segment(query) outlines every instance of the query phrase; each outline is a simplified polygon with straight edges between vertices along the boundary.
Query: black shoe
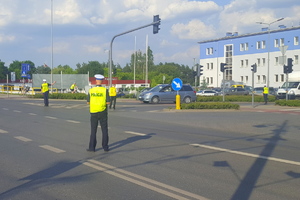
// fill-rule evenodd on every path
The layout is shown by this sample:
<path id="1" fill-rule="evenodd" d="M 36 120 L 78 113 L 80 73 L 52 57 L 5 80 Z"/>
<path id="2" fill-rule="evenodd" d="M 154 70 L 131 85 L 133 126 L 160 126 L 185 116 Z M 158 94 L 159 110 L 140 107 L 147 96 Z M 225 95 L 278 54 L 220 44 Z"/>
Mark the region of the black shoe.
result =
<path id="1" fill-rule="evenodd" d="M 91 152 L 95 152 L 95 150 L 87 149 L 86 150 L 86 151 Z"/>
<path id="2" fill-rule="evenodd" d="M 109 152 L 109 149 L 104 149 L 104 152 L 107 152 L 105 153 Z"/>

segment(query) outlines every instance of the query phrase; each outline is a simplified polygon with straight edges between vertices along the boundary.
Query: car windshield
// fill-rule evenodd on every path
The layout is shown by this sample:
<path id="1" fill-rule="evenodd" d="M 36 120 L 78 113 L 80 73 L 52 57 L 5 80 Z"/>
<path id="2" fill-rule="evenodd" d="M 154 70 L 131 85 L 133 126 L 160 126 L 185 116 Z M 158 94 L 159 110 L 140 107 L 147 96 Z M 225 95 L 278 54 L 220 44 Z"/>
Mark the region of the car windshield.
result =
<path id="1" fill-rule="evenodd" d="M 285 87 L 292 88 L 297 88 L 300 82 L 285 82 L 282 86 L 282 88 L 287 88 Z"/>
<path id="2" fill-rule="evenodd" d="M 154 92 L 158 92 L 165 86 L 161 85 L 159 85 L 154 87 L 150 90 L 148 91 Z"/>

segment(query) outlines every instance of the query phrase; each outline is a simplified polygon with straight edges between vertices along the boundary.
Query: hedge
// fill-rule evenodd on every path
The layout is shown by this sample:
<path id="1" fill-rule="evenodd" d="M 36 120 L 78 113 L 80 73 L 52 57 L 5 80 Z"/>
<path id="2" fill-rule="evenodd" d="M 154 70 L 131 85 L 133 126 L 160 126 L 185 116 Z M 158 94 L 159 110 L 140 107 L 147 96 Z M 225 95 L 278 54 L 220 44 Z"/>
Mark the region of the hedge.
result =
<path id="1" fill-rule="evenodd" d="M 226 102 L 192 102 L 194 103 L 185 104 L 181 104 L 181 109 L 234 109 L 238 110 L 240 107 L 240 105 Z"/>
<path id="2" fill-rule="evenodd" d="M 287 100 L 289 101 L 283 100 L 276 100 L 275 103 L 275 105 L 284 106 L 299 107 L 300 107 L 300 101 L 298 100 Z"/>
<path id="3" fill-rule="evenodd" d="M 252 102 L 252 95 L 226 95 L 224 98 L 225 102 Z M 197 96 L 197 102 L 222 102 L 223 100 L 223 96 Z M 254 99 L 254 101 L 257 102 L 264 102 L 264 100 L 263 96 L 256 96 L 255 94 Z M 269 95 L 268 98 L 268 102 L 275 102 L 276 98 L 275 96 L 271 95 Z"/>

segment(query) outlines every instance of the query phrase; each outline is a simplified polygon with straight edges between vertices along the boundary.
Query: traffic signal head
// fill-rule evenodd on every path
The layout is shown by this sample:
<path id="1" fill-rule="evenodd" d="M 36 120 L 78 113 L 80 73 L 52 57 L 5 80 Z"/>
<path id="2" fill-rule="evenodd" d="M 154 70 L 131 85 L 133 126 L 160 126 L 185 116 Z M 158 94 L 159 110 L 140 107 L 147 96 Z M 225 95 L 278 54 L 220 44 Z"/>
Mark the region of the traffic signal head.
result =
<path id="1" fill-rule="evenodd" d="M 292 70 L 293 64 L 293 59 L 292 58 L 288 58 L 287 61 L 287 73 L 292 73 L 293 69 Z"/>
<path id="2" fill-rule="evenodd" d="M 197 76 L 197 72 L 195 71 L 193 71 L 193 76 L 196 77 Z"/>
<path id="3" fill-rule="evenodd" d="M 257 67 L 256 63 L 250 66 L 252 67 L 251 72 L 252 70 L 255 74 L 257 71 Z"/>
<path id="4" fill-rule="evenodd" d="M 226 68 L 224 67 L 228 64 L 224 63 L 220 63 L 220 71 L 223 72 L 224 72 Z"/>
<path id="5" fill-rule="evenodd" d="M 202 70 L 203 66 L 201 65 L 198 66 L 198 71 L 197 75 L 200 77 L 202 75 L 204 74 L 202 73 L 203 69 Z"/>
<path id="6" fill-rule="evenodd" d="M 288 70 L 288 66 L 284 65 L 283 67 L 283 71 L 285 74 L 289 73 Z"/>
<path id="7" fill-rule="evenodd" d="M 159 27 L 161 19 L 160 20 L 159 15 L 155 15 L 153 18 L 153 22 L 157 22 L 154 24 L 153 25 L 153 34 L 155 34 L 159 32 L 160 28 Z"/>

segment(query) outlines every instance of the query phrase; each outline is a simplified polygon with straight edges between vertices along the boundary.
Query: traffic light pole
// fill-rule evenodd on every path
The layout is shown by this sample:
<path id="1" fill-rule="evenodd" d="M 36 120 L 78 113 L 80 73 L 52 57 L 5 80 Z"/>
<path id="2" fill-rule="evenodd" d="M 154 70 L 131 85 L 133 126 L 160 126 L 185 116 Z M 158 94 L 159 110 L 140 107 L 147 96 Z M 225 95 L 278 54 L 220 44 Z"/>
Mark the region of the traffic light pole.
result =
<path id="1" fill-rule="evenodd" d="M 252 71 L 252 92 L 251 90 L 252 94 L 252 106 L 254 109 L 254 90 L 253 92 L 254 88 L 254 71 Z"/>
<path id="2" fill-rule="evenodd" d="M 116 35 L 112 38 L 110 45 L 109 58 L 109 68 L 110 66 L 109 73 L 109 87 L 113 86 L 112 85 L 112 48 L 113 42 L 115 38 L 126 34 L 129 33 L 133 32 L 137 30 L 145 28 L 149 26 L 154 26 L 152 25 L 158 24 L 160 23 L 160 19 L 159 21 L 156 21 L 146 25 L 133 29 L 130 30 Z"/>
<path id="3" fill-rule="evenodd" d="M 286 102 L 288 99 L 288 73 L 286 73 Z"/>

